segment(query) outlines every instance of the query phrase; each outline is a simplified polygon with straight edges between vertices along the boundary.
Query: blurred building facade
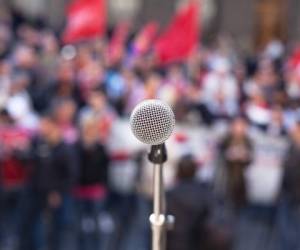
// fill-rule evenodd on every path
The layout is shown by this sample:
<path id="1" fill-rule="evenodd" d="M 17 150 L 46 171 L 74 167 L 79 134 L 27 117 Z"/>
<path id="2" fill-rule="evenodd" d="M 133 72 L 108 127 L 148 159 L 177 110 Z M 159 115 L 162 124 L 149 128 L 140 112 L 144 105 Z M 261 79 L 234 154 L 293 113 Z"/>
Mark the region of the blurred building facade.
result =
<path id="1" fill-rule="evenodd" d="M 213 39 L 216 34 L 223 33 L 233 36 L 243 50 L 248 51 L 261 48 L 271 40 L 278 39 L 288 43 L 294 43 L 300 40 L 300 17 L 297 13 L 300 8 L 300 0 L 198 0 L 201 6 L 202 16 L 200 21 L 202 25 L 202 38 L 209 41 Z M 136 27 L 137 28 L 149 20 L 155 20 L 159 22 L 163 25 L 167 24 L 176 8 L 188 0 L 170 0 L 166 1 L 154 0 L 108 0 L 109 22 L 111 26 L 122 20 L 133 20 Z M 7 4 L 11 4 L 33 18 L 41 16 L 48 16 L 49 23 L 56 28 L 61 27 L 64 21 L 64 6 L 71 0 L 13 0 L 8 2 L 4 0 L 0 0 L 0 2 Z"/>

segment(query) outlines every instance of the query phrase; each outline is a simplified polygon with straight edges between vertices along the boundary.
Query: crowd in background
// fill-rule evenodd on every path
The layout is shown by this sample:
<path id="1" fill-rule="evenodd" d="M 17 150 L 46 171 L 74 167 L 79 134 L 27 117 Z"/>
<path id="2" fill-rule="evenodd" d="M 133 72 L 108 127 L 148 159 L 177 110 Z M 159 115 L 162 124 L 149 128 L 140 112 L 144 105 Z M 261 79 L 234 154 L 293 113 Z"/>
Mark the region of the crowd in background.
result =
<path id="1" fill-rule="evenodd" d="M 97 39 L 73 45 L 63 45 L 55 32 L 42 23 L 31 23 L 18 14 L 8 11 L 1 11 L 0 22 L 0 249 L 5 250 L 78 249 L 124 249 L 129 237 L 128 232 L 138 228 L 132 249 L 149 249 L 150 229 L 147 220 L 151 207 L 151 199 L 136 187 L 130 193 L 114 192 L 111 187 L 109 176 L 112 161 L 130 159 L 142 169 L 142 154 L 112 153 L 108 145 L 111 141 L 111 129 L 118 120 L 127 119 L 135 105 L 145 99 L 159 98 L 170 104 L 175 112 L 177 123 L 212 129 L 219 123 L 230 124 L 227 134 L 219 140 L 218 168 L 226 168 L 226 187 L 212 195 L 216 183 L 211 179 L 204 184 L 194 180 L 196 171 L 200 164 L 190 156 L 184 156 L 178 163 L 176 177 L 168 197 L 169 209 L 177 218 L 178 224 L 169 236 L 170 250 L 215 249 L 265 249 L 267 242 L 251 248 L 241 239 L 252 236 L 246 232 L 234 235 L 234 226 L 245 228 L 243 224 L 247 218 L 254 218 L 270 224 L 278 234 L 276 247 L 286 250 L 299 249 L 300 216 L 299 212 L 300 186 L 299 158 L 300 150 L 300 73 L 289 64 L 289 55 L 280 41 L 273 41 L 265 48 L 250 56 L 239 53 L 231 37 L 222 37 L 209 46 L 202 45 L 184 62 L 161 66 L 151 52 L 139 56 L 133 52 L 129 40 L 125 50 L 116 61 L 111 61 L 107 52 L 108 39 Z M 282 166 L 285 170 L 280 198 L 276 204 L 259 207 L 248 205 L 244 173 L 253 159 L 254 146 L 248 132 L 251 130 L 274 137 L 287 138 L 291 145 Z M 226 217 L 213 214 L 217 209 L 232 212 Z M 241 217 L 237 223 L 226 222 L 227 217 Z M 139 212 L 142 206 L 146 206 L 145 213 Z M 134 181 L 140 182 L 137 173 Z M 141 206 L 139 199 L 145 201 Z"/>

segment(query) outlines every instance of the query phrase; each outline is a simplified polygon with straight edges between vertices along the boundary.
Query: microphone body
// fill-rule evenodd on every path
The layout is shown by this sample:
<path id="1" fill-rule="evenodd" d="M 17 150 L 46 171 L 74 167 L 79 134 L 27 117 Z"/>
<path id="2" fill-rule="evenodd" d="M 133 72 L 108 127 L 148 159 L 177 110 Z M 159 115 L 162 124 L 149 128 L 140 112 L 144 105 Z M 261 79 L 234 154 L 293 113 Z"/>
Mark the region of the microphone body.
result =
<path id="1" fill-rule="evenodd" d="M 131 114 L 130 121 L 131 129 L 136 138 L 142 142 L 146 144 L 153 145 L 158 145 L 164 143 L 170 136 L 174 128 L 175 124 L 175 117 L 173 112 L 171 108 L 165 103 L 159 100 L 153 99 L 149 99 L 138 104 L 134 109 Z"/>
<path id="2" fill-rule="evenodd" d="M 163 164 L 167 159 L 167 154 L 165 144 L 164 142 L 170 137 L 175 125 L 175 117 L 171 108 L 163 102 L 155 99 L 151 99 L 142 102 L 136 106 L 132 112 L 130 119 L 131 129 L 136 138 L 142 142 L 151 145 L 151 149 L 148 155 L 148 159 L 154 164 L 154 169 L 153 211 L 149 219 L 152 226 L 152 250 L 166 250 L 166 230 L 174 225 L 174 217 L 166 215 L 165 192 L 163 186 Z"/>

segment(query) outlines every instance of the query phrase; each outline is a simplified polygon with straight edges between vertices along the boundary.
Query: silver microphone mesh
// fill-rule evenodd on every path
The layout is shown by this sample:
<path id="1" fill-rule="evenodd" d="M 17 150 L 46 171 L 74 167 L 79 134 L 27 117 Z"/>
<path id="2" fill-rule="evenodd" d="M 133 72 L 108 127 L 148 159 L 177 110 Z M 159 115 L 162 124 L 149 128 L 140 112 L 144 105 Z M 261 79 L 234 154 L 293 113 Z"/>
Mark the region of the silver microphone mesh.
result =
<path id="1" fill-rule="evenodd" d="M 172 110 L 168 105 L 161 101 L 156 99 L 150 99 L 142 102 L 137 105 L 132 112 L 130 119 L 131 129 L 136 138 L 142 142 L 146 144 L 155 145 L 161 144 L 167 140 L 170 136 L 174 128 L 175 124 L 175 118 L 174 114 Z"/>

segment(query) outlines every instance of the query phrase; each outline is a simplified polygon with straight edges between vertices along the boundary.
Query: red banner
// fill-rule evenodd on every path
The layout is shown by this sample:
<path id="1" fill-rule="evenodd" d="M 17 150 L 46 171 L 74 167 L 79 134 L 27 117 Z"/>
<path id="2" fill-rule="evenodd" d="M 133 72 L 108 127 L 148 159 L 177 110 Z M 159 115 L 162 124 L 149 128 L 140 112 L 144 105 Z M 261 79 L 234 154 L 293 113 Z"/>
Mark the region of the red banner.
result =
<path id="1" fill-rule="evenodd" d="M 102 36 L 105 31 L 106 25 L 106 15 L 105 0 L 75 0 L 70 3 L 67 9 L 67 21 L 65 29 L 62 38 L 65 43 L 72 43 L 87 39 L 89 39 Z"/>
<path id="2" fill-rule="evenodd" d="M 118 24 L 115 29 L 109 45 L 108 52 L 108 58 L 110 63 L 114 63 L 120 60 L 122 57 L 125 50 L 125 43 L 129 33 L 130 28 L 130 24 L 127 22 L 122 22 Z"/>
<path id="3" fill-rule="evenodd" d="M 193 1 L 188 5 L 181 9 L 176 13 L 168 27 L 162 35 L 158 39 L 155 45 L 155 52 L 158 58 L 160 63 L 165 63 L 176 62 L 181 61 L 187 58 L 196 47 L 198 42 L 199 34 L 198 11 L 198 5 Z"/>
<path id="4" fill-rule="evenodd" d="M 157 22 L 156 22 L 153 21 L 146 24 L 137 35 L 134 40 L 133 45 L 133 49 L 136 54 L 140 54 L 141 55 L 145 53 L 149 50 L 154 39 L 157 33 L 159 26 Z"/>

